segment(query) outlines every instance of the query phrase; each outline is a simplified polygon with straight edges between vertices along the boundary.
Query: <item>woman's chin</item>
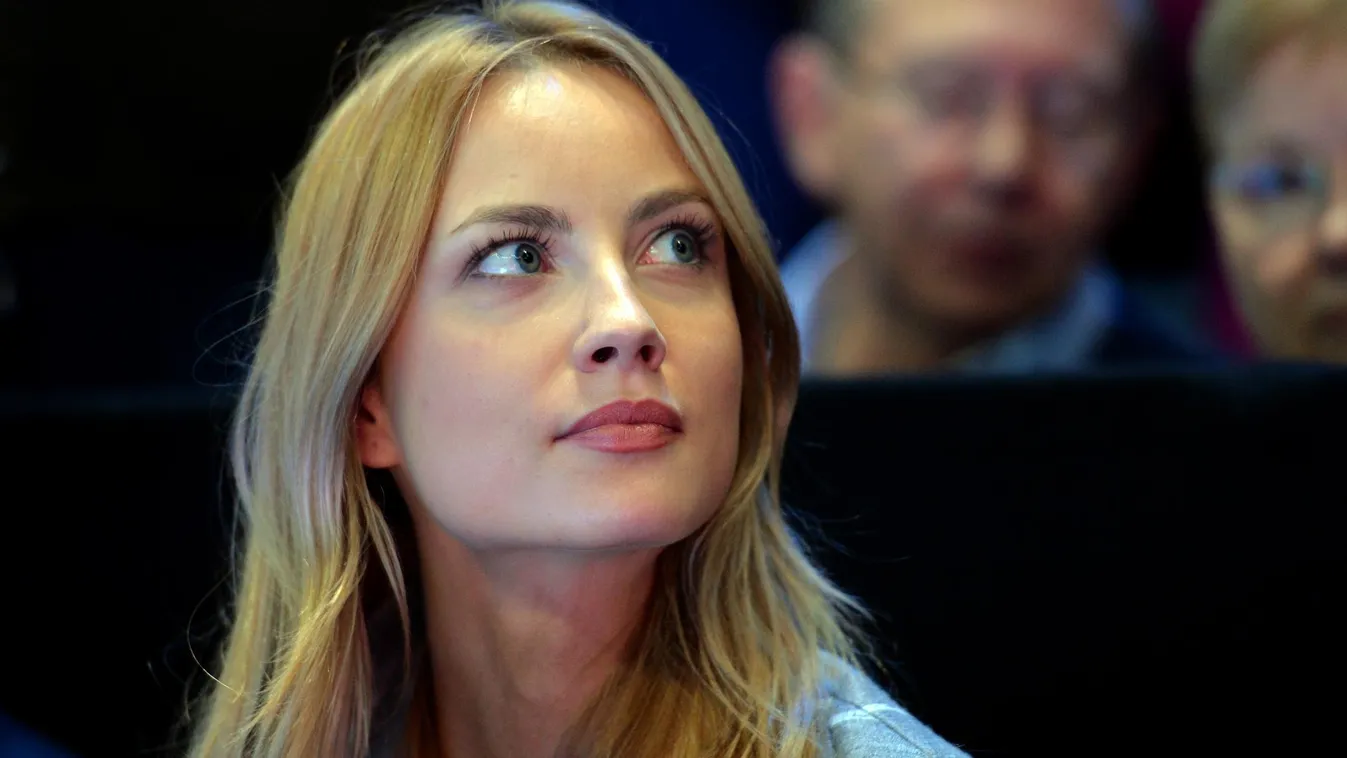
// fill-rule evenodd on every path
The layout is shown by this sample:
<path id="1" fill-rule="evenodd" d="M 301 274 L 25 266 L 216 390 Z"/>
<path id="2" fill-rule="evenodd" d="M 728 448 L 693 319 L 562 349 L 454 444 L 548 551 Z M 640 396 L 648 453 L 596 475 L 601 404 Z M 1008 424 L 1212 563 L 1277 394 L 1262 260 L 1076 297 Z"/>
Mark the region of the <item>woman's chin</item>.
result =
<path id="1" fill-rule="evenodd" d="M 563 525 L 559 524 L 558 535 L 564 535 L 575 549 L 603 551 L 636 550 L 663 547 L 677 542 L 691 535 L 711 518 L 718 503 L 709 505 L 691 501 L 670 501 L 667 497 L 647 500 L 610 497 L 595 498 L 584 505 L 576 505 Z"/>
<path id="2" fill-rule="evenodd" d="M 705 479 L 645 475 L 638 477 L 612 477 L 582 484 L 548 482 L 530 497 L 502 500 L 472 510 L 454 507 L 430 508 L 417 527 L 423 530 L 432 520 L 446 538 L 476 552 L 549 550 L 566 551 L 618 551 L 657 548 L 673 544 L 691 535 L 709 521 L 724 501 L 726 487 L 708 487 Z M 564 496 L 546 496 L 563 490 Z"/>

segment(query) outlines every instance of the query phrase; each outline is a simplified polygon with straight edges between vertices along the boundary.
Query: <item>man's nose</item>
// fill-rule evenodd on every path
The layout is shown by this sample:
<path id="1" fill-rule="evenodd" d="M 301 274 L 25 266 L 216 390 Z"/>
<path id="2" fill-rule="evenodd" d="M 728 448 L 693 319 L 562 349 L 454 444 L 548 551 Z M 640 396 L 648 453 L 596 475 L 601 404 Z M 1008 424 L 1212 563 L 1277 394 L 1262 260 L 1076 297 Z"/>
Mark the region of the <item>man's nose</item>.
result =
<path id="1" fill-rule="evenodd" d="M 979 191 L 1002 202 L 1016 202 L 1027 194 L 1030 178 L 1034 147 L 1034 133 L 1032 121 L 1026 105 L 1009 97 L 991 108 L 979 131 L 973 150 L 973 179 Z"/>
<path id="2" fill-rule="evenodd" d="M 1347 159 L 1343 159 L 1332 178 L 1332 185 L 1316 237 L 1316 248 L 1318 264 L 1327 273 L 1337 276 L 1347 276 Z"/>

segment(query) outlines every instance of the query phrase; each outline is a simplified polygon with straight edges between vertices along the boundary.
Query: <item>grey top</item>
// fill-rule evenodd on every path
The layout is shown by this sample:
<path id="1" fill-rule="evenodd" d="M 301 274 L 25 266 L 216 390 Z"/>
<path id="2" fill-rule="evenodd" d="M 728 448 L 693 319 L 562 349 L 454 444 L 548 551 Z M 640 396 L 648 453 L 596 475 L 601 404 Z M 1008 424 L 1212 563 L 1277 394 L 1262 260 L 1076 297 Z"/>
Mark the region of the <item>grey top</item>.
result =
<path id="1" fill-rule="evenodd" d="M 830 679 L 823 704 L 822 718 L 827 719 L 828 741 L 823 744 L 819 758 L 967 758 L 967 754 L 944 740 L 900 706 L 872 680 L 854 668 L 836 661 L 836 672 Z"/>

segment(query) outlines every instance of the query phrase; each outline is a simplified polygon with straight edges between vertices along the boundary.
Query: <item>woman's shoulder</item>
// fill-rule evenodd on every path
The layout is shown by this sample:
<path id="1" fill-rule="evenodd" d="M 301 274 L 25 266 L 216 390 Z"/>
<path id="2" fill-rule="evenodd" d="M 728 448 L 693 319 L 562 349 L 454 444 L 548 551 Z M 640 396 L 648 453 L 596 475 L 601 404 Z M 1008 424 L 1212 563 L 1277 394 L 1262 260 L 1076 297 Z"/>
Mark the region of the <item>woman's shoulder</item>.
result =
<path id="1" fill-rule="evenodd" d="M 855 667 L 832 656 L 825 656 L 825 666 L 829 672 L 821 712 L 826 728 L 827 744 L 821 758 L 967 758 L 967 754 L 946 741 L 902 707 L 876 683 Z"/>

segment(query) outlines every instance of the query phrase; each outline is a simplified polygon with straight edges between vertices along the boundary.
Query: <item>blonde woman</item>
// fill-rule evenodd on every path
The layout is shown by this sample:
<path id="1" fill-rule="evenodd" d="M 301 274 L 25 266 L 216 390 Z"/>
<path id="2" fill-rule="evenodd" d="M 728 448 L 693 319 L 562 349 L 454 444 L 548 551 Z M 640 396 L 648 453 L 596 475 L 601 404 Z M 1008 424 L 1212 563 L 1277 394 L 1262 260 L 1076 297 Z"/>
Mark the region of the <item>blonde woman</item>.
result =
<path id="1" fill-rule="evenodd" d="M 231 636 L 196 725 L 193 756 L 714 757 L 959 755 L 860 674 L 847 619 L 855 607 L 812 566 L 784 523 L 776 490 L 783 438 L 797 383 L 798 341 L 760 222 L 708 119 L 665 63 L 630 34 L 590 11 L 559 3 L 520 2 L 424 21 L 383 47 L 322 125 L 297 173 L 281 229 L 269 309 L 234 430 L 233 453 L 244 528 Z"/>
<path id="2" fill-rule="evenodd" d="M 1261 355 L 1272 359 L 1347 364 L 1347 85 L 1347 0 L 1222 0 L 1205 5 L 1194 53 L 1195 100 L 1211 161 L 1208 193 L 1226 269 L 1244 323 Z"/>

